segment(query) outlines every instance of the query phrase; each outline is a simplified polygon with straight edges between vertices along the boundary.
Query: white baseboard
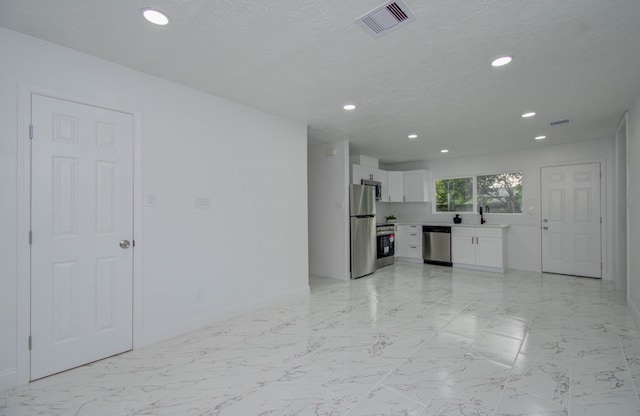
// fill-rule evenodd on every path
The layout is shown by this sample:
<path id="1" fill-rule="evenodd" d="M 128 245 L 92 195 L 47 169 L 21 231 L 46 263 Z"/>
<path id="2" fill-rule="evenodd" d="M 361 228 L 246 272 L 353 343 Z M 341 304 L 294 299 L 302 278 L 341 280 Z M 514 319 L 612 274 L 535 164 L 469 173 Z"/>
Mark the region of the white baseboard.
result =
<path id="1" fill-rule="evenodd" d="M 453 266 L 454 268 L 458 268 L 471 270 L 475 270 L 489 272 L 504 274 L 505 270 L 504 268 L 473 265 L 454 263 Z"/>
<path id="2" fill-rule="evenodd" d="M 0 372 L 0 392 L 8 390 L 12 388 L 16 387 L 16 381 L 17 383 L 16 374 L 16 369 L 10 369 Z"/>
<path id="3" fill-rule="evenodd" d="M 216 324 L 227 320 L 290 300 L 310 295 L 310 287 L 307 285 L 298 289 L 263 299 L 259 302 L 242 305 L 238 307 L 219 312 L 202 315 L 190 320 L 165 328 L 142 334 L 142 338 L 140 343 L 136 343 L 138 348 L 150 345 Z"/>
<path id="4" fill-rule="evenodd" d="M 640 328 L 640 310 L 637 305 L 634 304 L 634 303 L 628 294 L 627 295 L 627 305 L 630 312 L 634 320 L 637 327 Z"/>
<path id="5" fill-rule="evenodd" d="M 419 258 L 400 257 L 395 257 L 395 261 L 407 262 L 419 264 L 424 264 L 424 262 L 422 258 L 418 259 Z"/>

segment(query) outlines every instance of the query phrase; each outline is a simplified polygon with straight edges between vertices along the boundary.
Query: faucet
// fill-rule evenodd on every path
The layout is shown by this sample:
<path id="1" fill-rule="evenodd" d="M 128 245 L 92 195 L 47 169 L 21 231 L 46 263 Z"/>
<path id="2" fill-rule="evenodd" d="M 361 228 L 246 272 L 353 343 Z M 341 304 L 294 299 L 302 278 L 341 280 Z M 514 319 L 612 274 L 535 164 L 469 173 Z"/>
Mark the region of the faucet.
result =
<path id="1" fill-rule="evenodd" d="M 481 205 L 479 208 L 480 220 L 480 224 L 484 224 L 486 222 L 483 216 L 483 208 Z"/>

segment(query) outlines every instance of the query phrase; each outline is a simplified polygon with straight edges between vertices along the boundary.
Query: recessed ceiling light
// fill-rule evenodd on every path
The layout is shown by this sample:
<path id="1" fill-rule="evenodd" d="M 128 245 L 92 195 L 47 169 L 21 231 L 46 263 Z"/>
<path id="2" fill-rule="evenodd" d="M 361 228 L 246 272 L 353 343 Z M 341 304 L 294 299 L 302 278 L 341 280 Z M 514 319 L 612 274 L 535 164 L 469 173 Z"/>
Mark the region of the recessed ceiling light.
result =
<path id="1" fill-rule="evenodd" d="M 491 64 L 494 67 L 498 67 L 503 66 L 509 64 L 512 60 L 513 58 L 510 56 L 504 56 L 494 60 Z"/>
<path id="2" fill-rule="evenodd" d="M 447 153 L 450 151 L 447 149 L 443 149 L 439 152 L 443 153 Z"/>
<path id="3" fill-rule="evenodd" d="M 417 134 L 411 134 L 407 136 L 409 137 L 407 138 L 414 140 L 412 139 L 417 139 L 418 135 L 417 137 Z"/>
<path id="4" fill-rule="evenodd" d="M 543 140 L 547 138 L 547 136 L 541 135 L 542 136 L 537 136 L 533 139 L 538 140 Z"/>
<path id="5" fill-rule="evenodd" d="M 534 112 L 529 112 L 522 114 L 522 117 L 525 118 L 529 118 L 534 116 L 537 114 Z"/>
<path id="6" fill-rule="evenodd" d="M 159 11 L 150 8 L 142 9 L 142 14 L 148 21 L 157 25 L 165 25 L 169 23 L 168 17 L 163 13 Z"/>
<path id="7" fill-rule="evenodd" d="M 353 110 L 357 107 L 356 106 L 352 104 L 348 104 L 343 107 L 346 110 Z"/>

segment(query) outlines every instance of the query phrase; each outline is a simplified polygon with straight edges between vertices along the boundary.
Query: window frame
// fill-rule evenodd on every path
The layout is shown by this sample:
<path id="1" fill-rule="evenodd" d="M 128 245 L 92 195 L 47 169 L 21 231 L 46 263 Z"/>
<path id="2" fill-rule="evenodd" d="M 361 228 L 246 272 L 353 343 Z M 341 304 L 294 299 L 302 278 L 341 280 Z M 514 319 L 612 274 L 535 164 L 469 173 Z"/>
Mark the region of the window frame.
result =
<path id="1" fill-rule="evenodd" d="M 459 213 L 464 214 L 469 214 L 477 212 L 477 180 L 476 175 L 461 175 L 459 176 L 443 177 L 435 178 L 433 181 L 433 196 L 432 213 L 441 214 Z M 437 211 L 437 189 L 436 182 L 439 180 L 451 180 L 454 179 L 471 179 L 472 185 L 472 211 Z"/>
<path id="2" fill-rule="evenodd" d="M 515 170 L 503 170 L 498 173 L 486 174 L 482 174 L 476 175 L 476 180 L 478 176 L 493 176 L 503 174 L 521 173 L 521 186 L 524 191 L 524 179 L 525 175 L 523 170 Z M 524 210 L 523 204 L 524 198 L 521 190 L 520 212 L 486 212 L 483 214 L 489 214 L 510 215 L 522 215 Z M 476 198 L 475 202 L 478 203 L 477 194 L 478 186 L 476 181 L 476 188 L 474 190 L 476 194 Z M 477 207 L 476 210 L 477 213 Z"/>
<path id="3" fill-rule="evenodd" d="M 432 179 L 432 194 L 433 198 L 432 209 L 432 214 L 446 214 L 448 215 L 452 213 L 465 214 L 477 214 L 479 209 L 478 204 L 478 176 L 487 176 L 498 175 L 504 173 L 522 173 L 522 178 L 523 193 L 524 195 L 525 170 L 517 169 L 506 169 L 495 173 L 470 174 L 468 175 L 442 176 Z M 461 179 L 465 179 L 471 177 L 473 186 L 472 192 L 473 210 L 471 211 L 437 211 L 437 192 L 436 181 L 440 180 Z M 521 212 L 505 213 L 495 213 L 491 212 L 483 214 L 494 215 L 524 215 L 524 208 L 522 203 L 521 205 Z"/>

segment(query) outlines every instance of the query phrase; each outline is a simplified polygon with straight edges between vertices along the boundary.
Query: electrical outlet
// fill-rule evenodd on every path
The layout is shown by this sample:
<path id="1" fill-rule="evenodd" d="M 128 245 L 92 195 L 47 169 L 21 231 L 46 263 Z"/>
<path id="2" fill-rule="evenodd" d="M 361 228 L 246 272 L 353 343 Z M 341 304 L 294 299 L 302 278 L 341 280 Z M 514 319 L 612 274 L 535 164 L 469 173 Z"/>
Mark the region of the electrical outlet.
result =
<path id="1" fill-rule="evenodd" d="M 157 200 L 155 195 L 153 194 L 149 194 L 146 198 L 146 206 L 149 207 L 156 207 L 157 205 Z"/>

